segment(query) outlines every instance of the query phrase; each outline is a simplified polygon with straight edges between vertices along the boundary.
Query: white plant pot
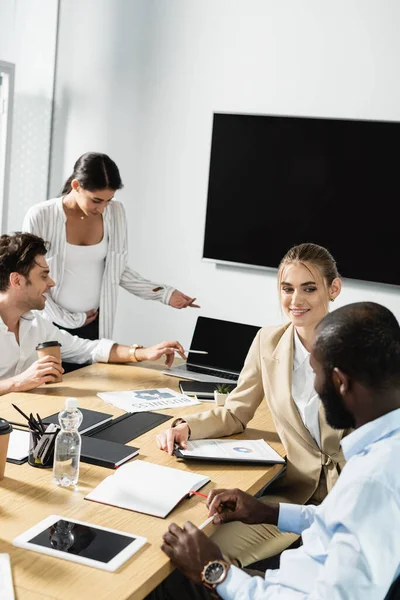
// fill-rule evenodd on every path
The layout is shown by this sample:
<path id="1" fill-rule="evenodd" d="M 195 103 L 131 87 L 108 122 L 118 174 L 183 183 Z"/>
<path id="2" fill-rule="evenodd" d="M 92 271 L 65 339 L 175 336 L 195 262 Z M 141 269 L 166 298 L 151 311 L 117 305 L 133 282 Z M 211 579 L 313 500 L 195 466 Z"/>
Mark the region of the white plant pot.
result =
<path id="1" fill-rule="evenodd" d="M 219 393 L 216 391 L 214 391 L 214 396 L 215 402 L 217 406 L 224 406 L 226 398 L 227 398 L 228 394 Z"/>

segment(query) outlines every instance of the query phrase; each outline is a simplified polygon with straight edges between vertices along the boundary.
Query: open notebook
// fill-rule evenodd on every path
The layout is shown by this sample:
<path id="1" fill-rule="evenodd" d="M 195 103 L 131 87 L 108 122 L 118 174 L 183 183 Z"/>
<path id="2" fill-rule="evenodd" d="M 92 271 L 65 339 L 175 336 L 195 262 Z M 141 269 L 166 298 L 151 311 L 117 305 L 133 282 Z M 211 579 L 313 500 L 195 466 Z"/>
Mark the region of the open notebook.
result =
<path id="1" fill-rule="evenodd" d="M 94 490 L 87 495 L 85 499 L 94 501 L 159 517 L 165 518 L 182 499 L 192 490 L 196 491 L 209 482 L 211 478 L 189 472 L 167 467 L 140 460 L 136 460 L 131 463 L 122 466 L 113 474 L 104 479 Z"/>

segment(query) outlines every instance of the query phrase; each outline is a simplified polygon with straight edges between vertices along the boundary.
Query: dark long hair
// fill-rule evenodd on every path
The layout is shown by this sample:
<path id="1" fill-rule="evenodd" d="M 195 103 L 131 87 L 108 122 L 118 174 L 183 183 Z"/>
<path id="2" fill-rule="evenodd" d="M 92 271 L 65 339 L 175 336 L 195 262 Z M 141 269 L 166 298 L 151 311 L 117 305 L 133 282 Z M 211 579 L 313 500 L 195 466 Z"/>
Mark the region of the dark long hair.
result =
<path id="1" fill-rule="evenodd" d="M 121 189 L 123 185 L 117 165 L 108 155 L 102 153 L 88 152 L 78 158 L 74 166 L 73 172 L 63 186 L 60 196 L 67 194 L 71 191 L 71 182 L 76 178 L 79 182 L 81 187 L 89 191 L 94 191 L 108 188 L 115 191 Z"/>

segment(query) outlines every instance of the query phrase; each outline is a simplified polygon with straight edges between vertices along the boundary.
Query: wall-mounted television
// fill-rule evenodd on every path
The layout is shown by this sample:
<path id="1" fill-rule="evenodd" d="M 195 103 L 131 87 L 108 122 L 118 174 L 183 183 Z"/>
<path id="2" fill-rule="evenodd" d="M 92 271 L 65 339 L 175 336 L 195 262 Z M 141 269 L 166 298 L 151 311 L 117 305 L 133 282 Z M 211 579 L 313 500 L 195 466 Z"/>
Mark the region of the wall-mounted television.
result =
<path id="1" fill-rule="evenodd" d="M 207 260 L 257 267 L 276 268 L 289 247 L 304 242 L 313 242 L 327 247 L 336 259 L 342 277 L 400 285 L 400 193 L 400 123 L 396 122 L 264 115 L 214 114 L 213 123 L 203 258 Z"/>

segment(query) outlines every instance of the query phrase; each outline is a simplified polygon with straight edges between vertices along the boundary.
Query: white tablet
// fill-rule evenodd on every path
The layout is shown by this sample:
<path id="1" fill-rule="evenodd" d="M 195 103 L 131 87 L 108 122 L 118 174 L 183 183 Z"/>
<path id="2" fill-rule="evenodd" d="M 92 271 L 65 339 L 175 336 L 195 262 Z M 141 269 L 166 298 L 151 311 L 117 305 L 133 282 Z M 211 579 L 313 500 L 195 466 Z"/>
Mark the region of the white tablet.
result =
<path id="1" fill-rule="evenodd" d="M 55 515 L 51 515 L 20 535 L 13 540 L 13 544 L 19 547 L 109 571 L 115 571 L 146 543 L 146 538 L 84 522 Z"/>

